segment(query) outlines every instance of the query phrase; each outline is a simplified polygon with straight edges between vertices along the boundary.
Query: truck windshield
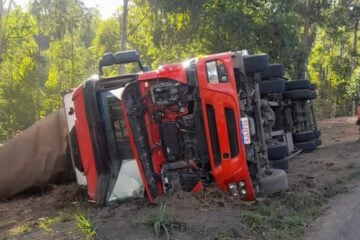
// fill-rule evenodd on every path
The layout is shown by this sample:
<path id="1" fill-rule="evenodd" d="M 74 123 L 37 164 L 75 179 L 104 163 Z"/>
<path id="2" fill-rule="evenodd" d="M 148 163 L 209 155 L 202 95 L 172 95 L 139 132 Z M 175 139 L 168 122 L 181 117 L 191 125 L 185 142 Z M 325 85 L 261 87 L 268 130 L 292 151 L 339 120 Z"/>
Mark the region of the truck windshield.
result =
<path id="1" fill-rule="evenodd" d="M 117 161 L 121 162 L 121 160 L 134 159 L 133 153 L 132 153 L 124 119 L 123 115 L 122 110 L 121 100 L 119 98 L 119 94 L 121 94 L 121 89 L 115 89 L 117 90 L 106 91 L 100 92 L 100 108 L 102 119 L 104 126 L 108 151 L 110 157 L 112 162 Z"/>
<path id="2" fill-rule="evenodd" d="M 122 104 L 120 98 L 123 88 L 112 90 L 108 90 L 101 92 L 99 98 L 101 115 L 104 126 L 106 143 L 111 167 L 111 175 L 108 199 L 110 201 L 122 198 L 143 196 L 143 189 L 140 174 L 133 154 L 131 148 L 125 121 L 122 110 Z"/>

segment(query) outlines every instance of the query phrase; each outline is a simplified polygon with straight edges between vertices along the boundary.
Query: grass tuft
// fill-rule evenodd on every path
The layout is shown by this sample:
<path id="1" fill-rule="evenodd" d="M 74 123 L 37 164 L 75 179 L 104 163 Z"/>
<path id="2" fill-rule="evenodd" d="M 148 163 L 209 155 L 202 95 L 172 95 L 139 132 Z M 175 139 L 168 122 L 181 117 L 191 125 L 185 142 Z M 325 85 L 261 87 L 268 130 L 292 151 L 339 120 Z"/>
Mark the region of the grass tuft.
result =
<path id="1" fill-rule="evenodd" d="M 22 224 L 24 225 L 20 225 L 13 228 L 8 231 L 8 234 L 11 236 L 20 236 L 25 234 L 31 231 L 31 228 L 26 224 Z"/>
<path id="2" fill-rule="evenodd" d="M 212 240 L 231 240 L 240 239 L 241 236 L 238 231 L 234 228 L 230 228 L 225 232 L 220 232 L 215 235 L 216 236 L 209 238 Z"/>
<path id="3" fill-rule="evenodd" d="M 270 199 L 272 200 L 265 200 L 246 211 L 242 212 L 242 222 L 251 230 L 261 235 L 267 239 L 291 239 L 298 234 L 299 234 L 303 227 L 307 225 L 313 216 L 320 211 L 321 201 L 316 193 L 306 192 L 294 194 L 294 195 L 290 193 L 286 196 Z"/>
<path id="4" fill-rule="evenodd" d="M 85 238 L 88 239 L 94 239 L 92 238 L 96 235 L 96 231 L 95 230 L 88 219 L 82 214 L 81 213 L 77 213 L 75 216 L 76 225 L 78 230 L 87 237 Z"/>
<path id="5" fill-rule="evenodd" d="M 149 217 L 145 223 L 145 224 L 153 230 L 155 234 L 156 238 L 159 238 L 164 232 L 168 238 L 166 239 L 170 239 L 170 235 L 172 231 L 177 230 L 182 231 L 186 231 L 186 224 L 177 220 L 166 212 L 166 204 L 162 203 L 160 206 L 158 213 Z"/>
<path id="6" fill-rule="evenodd" d="M 72 218 L 70 214 L 65 214 L 67 213 L 60 212 L 58 216 L 52 218 L 48 217 L 39 218 L 38 220 L 38 224 L 39 228 L 46 232 L 51 232 L 53 231 L 51 227 L 54 224 L 62 222 L 67 222 L 72 220 Z"/>

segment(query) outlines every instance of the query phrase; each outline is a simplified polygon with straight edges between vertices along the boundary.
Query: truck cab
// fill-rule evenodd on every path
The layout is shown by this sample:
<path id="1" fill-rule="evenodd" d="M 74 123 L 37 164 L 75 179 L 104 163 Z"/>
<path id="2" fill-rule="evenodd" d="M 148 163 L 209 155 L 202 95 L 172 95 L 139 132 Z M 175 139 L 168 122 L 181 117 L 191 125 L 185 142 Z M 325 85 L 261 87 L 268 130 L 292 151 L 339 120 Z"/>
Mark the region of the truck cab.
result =
<path id="1" fill-rule="evenodd" d="M 108 78 L 96 76 L 86 81 L 72 92 L 73 110 L 67 114 L 75 114 L 75 125 L 68 128 L 76 132 L 76 136 L 69 139 L 78 153 L 75 167 L 77 171 L 81 171 L 86 178 L 89 198 L 100 204 L 125 196 L 131 195 L 135 192 L 139 196 L 144 192 L 150 201 L 157 197 L 173 191 L 198 191 L 214 181 L 219 189 L 241 199 L 249 201 L 255 200 L 257 194 L 271 194 L 288 189 L 287 178 L 285 171 L 269 168 L 262 124 L 257 73 L 267 67 L 267 55 L 244 56 L 241 52 L 228 52 L 190 59 L 182 63 L 164 65 L 153 71 L 147 71 L 142 65 L 135 50 L 113 54 L 106 54 L 100 62 L 99 69 L 100 74 L 104 66 L 137 62 L 141 70 L 139 73 L 122 75 Z M 125 175 L 131 175 L 131 180 L 141 180 L 141 184 L 135 184 L 128 194 L 118 194 L 127 191 L 129 179 L 120 177 Z"/>

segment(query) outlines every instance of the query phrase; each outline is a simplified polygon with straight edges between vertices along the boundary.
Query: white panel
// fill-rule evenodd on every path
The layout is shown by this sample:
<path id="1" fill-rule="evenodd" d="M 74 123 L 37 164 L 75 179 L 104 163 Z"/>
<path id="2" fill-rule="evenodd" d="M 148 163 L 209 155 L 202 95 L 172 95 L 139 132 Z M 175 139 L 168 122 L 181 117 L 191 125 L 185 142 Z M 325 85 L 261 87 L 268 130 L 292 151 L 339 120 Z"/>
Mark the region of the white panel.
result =
<path id="1" fill-rule="evenodd" d="M 65 109 L 65 113 L 67 122 L 68 135 L 68 139 L 69 143 L 71 141 L 70 137 L 70 133 L 71 129 L 75 126 L 75 114 L 68 114 L 71 110 L 71 108 L 74 109 L 74 107 L 72 99 L 72 93 L 74 92 L 70 91 L 72 92 L 67 92 L 62 94 L 63 98 L 63 104 Z M 73 148 L 72 150 L 71 145 L 70 143 L 71 158 L 73 166 L 75 172 L 76 180 L 79 185 L 87 185 L 86 178 L 83 173 L 78 170 L 75 166 L 72 152 L 73 154 Z"/>

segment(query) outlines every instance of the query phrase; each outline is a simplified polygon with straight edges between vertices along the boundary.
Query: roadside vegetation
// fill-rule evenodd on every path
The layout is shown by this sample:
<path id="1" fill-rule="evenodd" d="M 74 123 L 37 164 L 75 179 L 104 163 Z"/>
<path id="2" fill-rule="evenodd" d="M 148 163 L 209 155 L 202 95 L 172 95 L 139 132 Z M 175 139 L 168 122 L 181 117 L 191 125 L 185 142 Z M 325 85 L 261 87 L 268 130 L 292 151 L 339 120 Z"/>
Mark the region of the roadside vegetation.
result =
<path id="1" fill-rule="evenodd" d="M 306 227 L 317 217 L 321 214 L 324 205 L 335 195 L 349 191 L 352 187 L 354 182 L 360 180 L 360 167 L 356 167 L 342 177 L 335 178 L 328 182 L 323 182 L 312 189 L 308 187 L 306 182 L 296 184 L 292 186 L 290 191 L 270 198 L 259 198 L 256 203 L 246 205 L 242 205 L 238 208 L 234 208 L 234 214 L 238 214 L 232 221 L 227 223 L 227 227 L 218 227 L 205 229 L 202 237 L 213 240 L 238 239 L 271 239 L 275 240 L 282 239 L 287 240 L 294 239 L 302 235 Z M 184 232 L 184 236 L 193 234 L 196 223 L 186 224 L 187 219 L 185 214 L 180 218 L 169 213 L 166 207 L 166 200 L 156 208 L 156 214 L 151 214 L 145 222 L 139 222 L 134 226 L 138 227 L 143 223 L 152 234 L 158 239 L 170 239 L 174 232 Z M 226 205 L 221 208 L 231 208 L 231 205 L 235 202 L 232 198 L 222 194 L 218 194 L 216 198 L 222 198 L 221 200 L 217 199 L 213 199 L 205 205 L 210 211 L 215 208 L 219 210 L 219 206 L 213 205 L 217 202 L 222 202 Z M 177 208 L 177 212 L 182 211 Z M 169 202 L 173 201 L 170 198 Z M 207 224 L 200 224 L 203 226 Z"/>
<path id="2" fill-rule="evenodd" d="M 349 191 L 360 179 L 360 165 L 353 156 L 357 155 L 359 150 L 357 142 L 347 142 L 336 145 L 324 146 L 311 153 L 300 155 L 291 160 L 289 173 L 291 181 L 289 191 L 267 198 L 258 198 L 257 202 L 251 203 L 242 202 L 218 191 L 215 186 L 197 194 L 185 193 L 175 193 L 161 199 L 156 205 L 148 203 L 146 199 L 140 199 L 112 204 L 104 208 L 97 208 L 85 201 L 80 192 L 68 200 L 68 204 L 61 206 L 64 210 L 33 219 L 27 215 L 23 221 L 19 220 L 6 231 L 6 236 L 0 235 L 0 239 L 32 239 L 40 236 L 40 239 L 52 239 L 70 236 L 75 239 L 117 239 L 121 236 L 126 236 L 130 239 L 207 239 L 211 240 L 252 239 L 286 240 L 300 238 L 312 221 L 322 213 L 324 205 L 332 198 L 338 194 Z M 59 194 L 54 191 L 55 195 L 51 192 L 41 198 L 52 199 L 50 204 L 44 204 L 44 208 L 53 209 L 52 201 L 59 201 L 65 194 Z M 25 212 L 18 201 L 19 212 Z M 351 152 L 351 156 L 345 157 L 344 152 Z M 324 153 L 328 153 L 331 157 L 327 157 Z M 343 155 L 342 161 L 337 160 Z M 68 187 L 69 191 L 74 187 Z"/>
<path id="3" fill-rule="evenodd" d="M 105 19 L 101 18 L 98 10 L 94 8 L 87 8 L 81 0 L 29 0 L 27 7 L 23 9 L 12 0 L 0 0 L 0 142 L 12 137 L 19 130 L 23 130 L 37 120 L 56 110 L 60 105 L 62 92 L 78 85 L 85 79 L 97 72 L 98 61 L 104 52 L 121 50 L 120 39 L 125 43 L 125 49 L 137 49 L 144 64 L 154 69 L 160 64 L 170 63 L 205 54 L 246 49 L 251 53 L 265 52 L 269 54 L 273 63 L 285 63 L 288 79 L 299 79 L 307 77 L 317 85 L 320 117 L 338 116 L 351 114 L 359 96 L 360 83 L 359 66 L 359 29 L 360 4 L 358 0 L 344 1 L 317 1 L 313 0 L 289 1 L 272 0 L 268 1 L 207 0 L 195 1 L 148 1 L 132 0 L 128 6 L 127 23 L 122 17 L 122 1 L 118 1 L 118 9 L 114 4 L 114 16 Z M 105 74 L 110 75 L 116 73 L 117 69 L 111 69 Z M 122 27 L 125 23 L 127 27 L 126 35 Z M 131 67 L 125 71 L 132 71 Z"/>
<path id="4" fill-rule="evenodd" d="M 178 221 L 175 217 L 166 212 L 166 203 L 162 202 L 159 208 L 157 213 L 149 216 L 147 220 L 145 221 L 145 225 L 147 225 L 151 231 L 153 231 L 156 237 L 159 238 L 162 234 L 166 234 L 167 239 L 170 239 L 170 235 L 174 230 L 181 231 L 186 231 L 186 223 Z"/>
<path id="5" fill-rule="evenodd" d="M 52 217 L 46 216 L 47 217 L 42 217 L 34 221 L 25 221 L 24 223 L 16 224 L 12 229 L 8 230 L 5 236 L 0 235 L 1 239 L 17 239 L 21 238 L 28 239 L 50 239 L 54 238 L 58 239 L 60 236 L 60 239 L 65 238 L 72 236 L 78 239 L 90 240 L 95 239 L 96 232 L 90 222 L 79 209 L 76 214 L 72 214 L 69 212 L 59 212 L 56 216 Z"/>

